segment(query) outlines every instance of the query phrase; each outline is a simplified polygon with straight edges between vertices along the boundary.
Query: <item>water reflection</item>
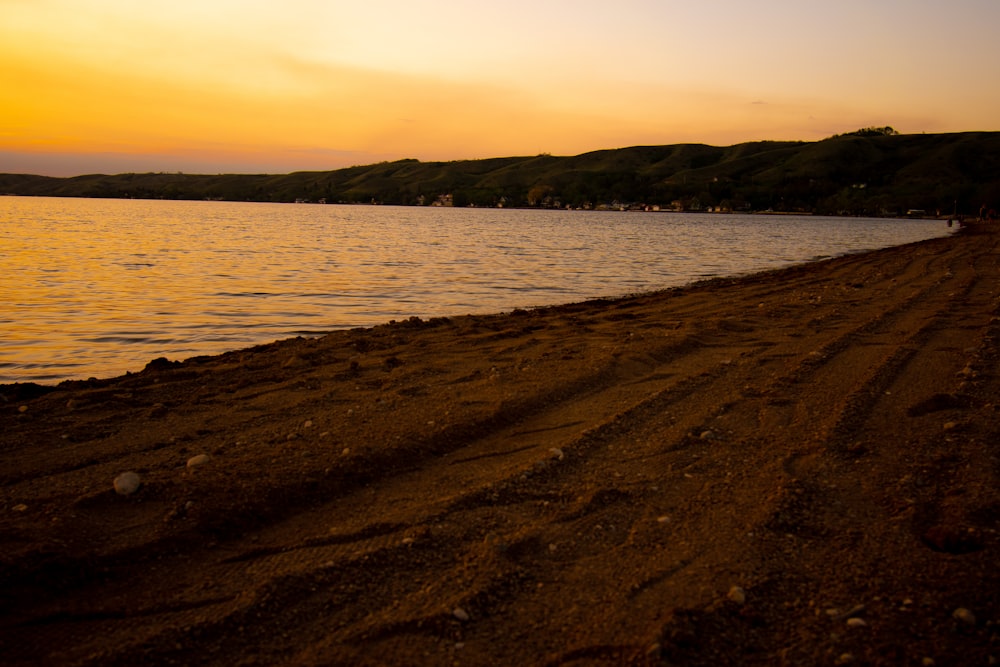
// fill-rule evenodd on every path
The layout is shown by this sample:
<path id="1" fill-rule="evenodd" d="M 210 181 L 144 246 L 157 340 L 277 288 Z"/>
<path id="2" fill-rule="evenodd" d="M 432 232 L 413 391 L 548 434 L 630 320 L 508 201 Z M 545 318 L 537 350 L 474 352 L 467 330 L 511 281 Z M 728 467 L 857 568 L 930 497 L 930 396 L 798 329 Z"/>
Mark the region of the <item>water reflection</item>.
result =
<path id="1" fill-rule="evenodd" d="M 381 323 L 393 319 L 497 311 L 625 294 L 682 284 L 700 278 L 758 270 L 811 259 L 909 242 L 949 232 L 940 222 L 778 217 L 336 206 L 0 197 L 0 381 L 53 381 L 70 377 L 107 376 L 140 369 L 153 357 L 186 358 L 302 334 Z"/>

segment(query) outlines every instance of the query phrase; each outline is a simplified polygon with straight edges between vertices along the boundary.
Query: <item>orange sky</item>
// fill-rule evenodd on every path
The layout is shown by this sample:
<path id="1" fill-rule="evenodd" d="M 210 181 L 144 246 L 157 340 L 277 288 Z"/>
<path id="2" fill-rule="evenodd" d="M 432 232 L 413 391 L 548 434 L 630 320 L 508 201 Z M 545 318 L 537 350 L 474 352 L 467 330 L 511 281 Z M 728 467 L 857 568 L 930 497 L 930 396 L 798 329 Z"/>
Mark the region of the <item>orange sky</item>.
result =
<path id="1" fill-rule="evenodd" d="M 1000 23 L 1000 4 L 994 0 L 757 0 L 654 1 L 650 0 L 506 0 L 502 2 L 431 1 L 213 0 L 0 0 L 0 171 L 62 175 L 122 171 L 269 172 L 332 168 L 409 157 L 438 160 L 548 153 L 564 155 L 629 145 L 700 142 L 724 145 L 756 139 L 816 139 L 865 126 L 890 124 L 902 133 L 1000 130 L 1000 42 L 992 32 Z"/>

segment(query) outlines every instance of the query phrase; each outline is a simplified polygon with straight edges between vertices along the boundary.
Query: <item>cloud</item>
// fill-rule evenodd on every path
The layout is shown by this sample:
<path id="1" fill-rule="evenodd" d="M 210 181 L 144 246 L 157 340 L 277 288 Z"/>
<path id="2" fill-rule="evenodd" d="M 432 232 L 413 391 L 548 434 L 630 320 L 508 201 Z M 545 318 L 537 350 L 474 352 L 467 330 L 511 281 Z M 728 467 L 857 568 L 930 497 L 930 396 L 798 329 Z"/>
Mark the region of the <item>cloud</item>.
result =
<path id="1" fill-rule="evenodd" d="M 572 4 L 578 11 L 568 15 L 556 1 L 541 8 L 527 0 L 503 8 L 440 0 L 435 10 L 381 0 L 361 6 L 291 0 L 279 12 L 266 3 L 175 1 L 166 12 L 122 0 L 44 0 L 45 4 L 18 3 L 0 26 L 0 146 L 8 156 L 38 154 L 49 166 L 58 154 L 69 165 L 84 165 L 72 155 L 90 155 L 93 163 L 135 170 L 139 155 L 148 171 L 201 168 L 214 172 L 243 164 L 246 170 L 327 168 L 404 157 L 441 160 L 539 153 L 570 154 L 625 145 L 689 142 L 724 144 L 756 139 L 815 139 L 864 126 L 890 124 L 902 131 L 996 129 L 997 87 L 960 81 L 964 72 L 989 70 L 963 66 L 964 48 L 932 53 L 895 29 L 891 50 L 882 41 L 848 53 L 810 41 L 840 39 L 793 29 L 815 11 L 799 3 L 793 13 L 769 11 L 784 23 L 783 39 L 760 43 L 750 25 L 761 12 L 734 5 L 728 20 L 715 21 L 701 5 L 672 6 L 629 0 L 613 7 L 593 1 Z M 955 75 L 939 79 L 954 90 L 925 85 L 930 60 Z M 854 14 L 840 5 L 823 11 L 845 22 Z M 996 62 L 996 49 L 978 44 L 983 63 Z"/>

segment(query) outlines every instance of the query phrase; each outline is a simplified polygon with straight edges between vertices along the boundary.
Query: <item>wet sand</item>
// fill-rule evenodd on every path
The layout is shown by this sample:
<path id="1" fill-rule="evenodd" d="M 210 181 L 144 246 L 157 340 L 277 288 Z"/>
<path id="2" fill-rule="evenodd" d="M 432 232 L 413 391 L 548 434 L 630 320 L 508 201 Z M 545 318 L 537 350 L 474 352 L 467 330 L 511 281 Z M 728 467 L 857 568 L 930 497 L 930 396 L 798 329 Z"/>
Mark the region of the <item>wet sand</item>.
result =
<path id="1" fill-rule="evenodd" d="M 65 383 L 47 394 L 22 385 L 0 386 L 0 662 L 9 665 L 598 665 L 773 665 L 777 664 L 984 665 L 1000 657 L 1000 373 L 1000 231 L 974 225 L 953 237 L 641 296 L 496 315 L 406 321 L 179 362 L 158 361 L 124 378 Z M 140 475 L 138 492 L 119 496 L 112 481 L 126 470 Z"/>

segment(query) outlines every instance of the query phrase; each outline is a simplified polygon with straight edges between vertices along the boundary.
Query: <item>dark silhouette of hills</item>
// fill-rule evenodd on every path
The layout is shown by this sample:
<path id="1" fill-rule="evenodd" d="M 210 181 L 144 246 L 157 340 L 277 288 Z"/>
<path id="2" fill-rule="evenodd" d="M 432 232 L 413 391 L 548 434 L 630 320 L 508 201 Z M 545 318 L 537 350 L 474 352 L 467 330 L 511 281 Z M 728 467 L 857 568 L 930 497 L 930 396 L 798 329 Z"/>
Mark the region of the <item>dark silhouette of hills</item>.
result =
<path id="1" fill-rule="evenodd" d="M 863 131 L 812 142 L 760 141 L 721 147 L 698 144 L 643 146 L 591 152 L 571 157 L 544 155 L 444 162 L 422 162 L 410 159 L 320 172 L 298 172 L 281 175 L 155 173 L 81 176 L 62 178 L 0 173 L 0 193 L 43 196 L 190 199 L 217 199 L 237 201 L 359 203 L 417 205 L 602 208 L 649 208 L 690 210 L 787 211 L 848 215 L 897 215 L 920 209 L 928 215 L 977 214 L 982 204 L 1000 209 L 1000 132 L 905 135 Z"/>

